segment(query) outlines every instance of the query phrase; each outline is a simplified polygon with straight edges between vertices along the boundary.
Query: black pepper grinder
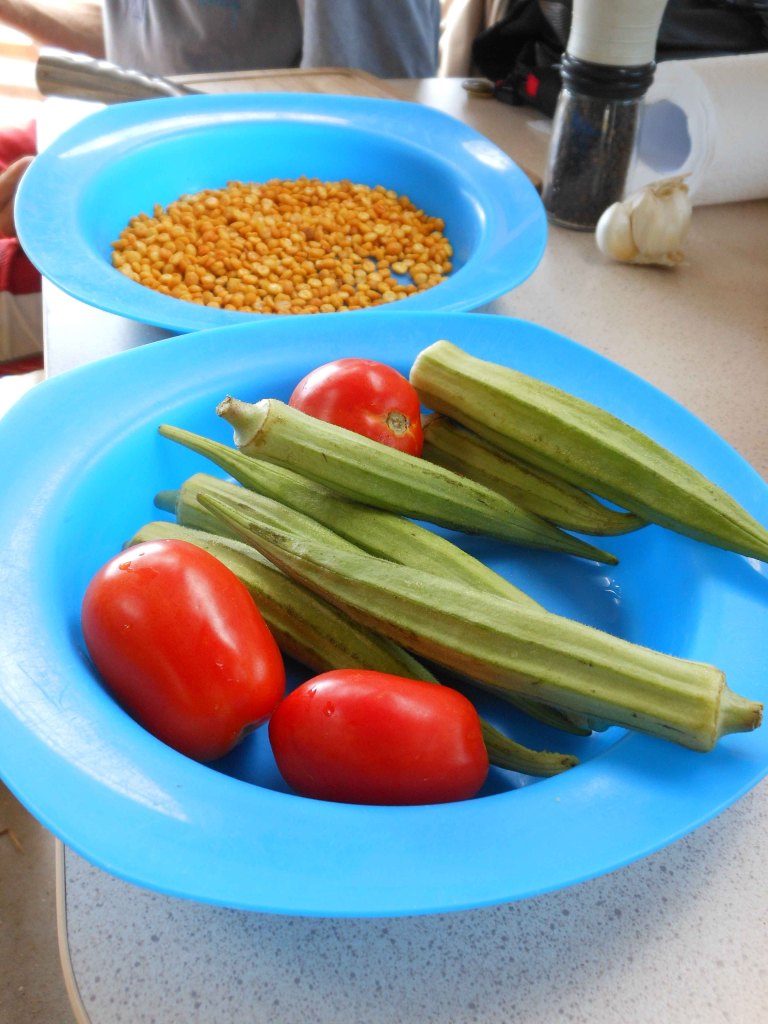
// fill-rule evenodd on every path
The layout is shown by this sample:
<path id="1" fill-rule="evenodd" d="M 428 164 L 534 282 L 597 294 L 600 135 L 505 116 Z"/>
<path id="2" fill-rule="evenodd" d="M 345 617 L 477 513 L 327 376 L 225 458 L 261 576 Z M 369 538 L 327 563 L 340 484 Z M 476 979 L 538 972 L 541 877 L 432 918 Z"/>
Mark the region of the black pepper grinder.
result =
<path id="1" fill-rule="evenodd" d="M 577 230 L 593 230 L 605 208 L 622 199 L 634 152 L 642 100 L 654 77 L 656 40 L 667 0 L 574 0 L 570 33 L 561 64 L 561 88 L 554 116 L 542 197 L 550 222 Z"/>

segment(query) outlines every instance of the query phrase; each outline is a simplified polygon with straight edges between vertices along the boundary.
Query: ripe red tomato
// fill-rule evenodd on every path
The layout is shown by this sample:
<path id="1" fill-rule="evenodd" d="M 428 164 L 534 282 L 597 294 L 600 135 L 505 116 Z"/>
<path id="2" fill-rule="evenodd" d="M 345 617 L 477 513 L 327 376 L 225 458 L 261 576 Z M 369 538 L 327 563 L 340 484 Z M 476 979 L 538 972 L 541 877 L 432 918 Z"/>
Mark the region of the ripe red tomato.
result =
<path id="1" fill-rule="evenodd" d="M 269 737 L 277 765 L 286 782 L 299 794 L 323 800 L 368 804 L 409 805 L 457 801 L 476 795 L 488 772 L 488 758 L 477 713 L 469 700 L 455 690 L 440 685 L 363 669 L 345 669 L 326 672 L 310 679 L 288 695 L 276 709 L 269 723 Z"/>
<path id="2" fill-rule="evenodd" d="M 212 555 L 190 543 L 170 539 L 142 543 L 114 557 L 95 574 L 86 591 L 82 607 L 82 626 L 87 649 L 105 684 L 126 710 L 151 733 L 177 750 L 202 762 L 225 755 L 250 731 L 266 719 L 285 693 L 285 669 L 279 648 L 246 587 L 231 570 Z"/>
<path id="3" fill-rule="evenodd" d="M 304 377 L 295 388 L 289 400 L 289 405 L 319 419 L 335 424 L 415 456 L 422 455 L 423 435 L 420 416 L 420 402 L 417 392 L 406 378 L 391 366 L 370 359 L 356 358 L 342 358 L 319 366 Z"/>

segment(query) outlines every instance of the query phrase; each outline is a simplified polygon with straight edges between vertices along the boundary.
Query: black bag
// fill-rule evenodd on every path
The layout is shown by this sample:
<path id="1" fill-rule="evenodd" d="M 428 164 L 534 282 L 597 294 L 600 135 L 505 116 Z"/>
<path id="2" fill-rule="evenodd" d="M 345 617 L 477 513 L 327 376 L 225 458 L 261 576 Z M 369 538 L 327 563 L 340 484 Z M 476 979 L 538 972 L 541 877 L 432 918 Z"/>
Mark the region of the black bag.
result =
<path id="1" fill-rule="evenodd" d="M 479 72 L 494 82 L 497 97 L 510 103 L 531 105 L 552 116 L 560 87 L 559 62 L 566 45 L 570 28 L 571 0 L 511 0 L 505 17 L 478 35 L 473 42 L 472 53 L 473 62 Z M 739 54 L 768 51 L 768 0 L 669 0 L 663 16 L 657 41 L 655 61 Z"/>

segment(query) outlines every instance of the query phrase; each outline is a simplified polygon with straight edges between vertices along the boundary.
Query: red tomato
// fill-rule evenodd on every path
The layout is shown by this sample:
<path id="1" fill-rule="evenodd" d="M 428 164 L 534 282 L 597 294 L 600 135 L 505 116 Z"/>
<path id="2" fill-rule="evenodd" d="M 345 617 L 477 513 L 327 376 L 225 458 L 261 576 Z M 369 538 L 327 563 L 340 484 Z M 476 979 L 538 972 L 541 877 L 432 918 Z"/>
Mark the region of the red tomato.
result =
<path id="1" fill-rule="evenodd" d="M 359 358 L 342 358 L 317 367 L 298 383 L 289 400 L 289 405 L 314 417 L 340 426 L 415 456 L 421 456 L 423 444 L 419 397 L 410 382 L 394 368 L 374 360 Z"/>
<path id="2" fill-rule="evenodd" d="M 190 543 L 169 539 L 138 544 L 113 558 L 95 574 L 86 591 L 82 607 L 82 626 L 87 649 L 105 684 L 120 703 L 145 728 L 173 748 L 202 762 L 225 755 L 250 731 L 266 719 L 285 693 L 285 669 L 279 648 L 246 587 L 231 570 L 212 555 Z"/>
<path id="3" fill-rule="evenodd" d="M 470 701 L 456 691 L 440 685 L 362 669 L 342 669 L 319 674 L 292 691 L 276 709 L 270 721 L 269 736 L 277 765 L 286 782 L 299 794 L 313 798 L 350 803 L 404 805 L 449 802 L 473 797 L 483 784 L 488 770 L 488 758 L 477 713 Z"/>

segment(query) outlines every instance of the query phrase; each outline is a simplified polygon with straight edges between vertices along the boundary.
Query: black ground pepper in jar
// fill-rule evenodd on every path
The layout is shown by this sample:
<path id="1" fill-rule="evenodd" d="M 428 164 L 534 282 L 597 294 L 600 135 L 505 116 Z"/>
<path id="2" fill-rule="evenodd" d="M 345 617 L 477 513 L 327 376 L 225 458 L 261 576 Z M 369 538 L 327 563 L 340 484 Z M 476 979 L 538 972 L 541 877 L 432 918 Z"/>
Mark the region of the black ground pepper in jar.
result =
<path id="1" fill-rule="evenodd" d="M 593 230 L 605 209 L 622 198 L 634 149 L 641 101 L 653 78 L 655 63 L 633 66 L 602 65 L 579 59 L 565 53 L 562 59 L 561 71 L 562 86 L 556 109 L 542 196 L 550 222 L 567 227 L 582 230 Z"/>

